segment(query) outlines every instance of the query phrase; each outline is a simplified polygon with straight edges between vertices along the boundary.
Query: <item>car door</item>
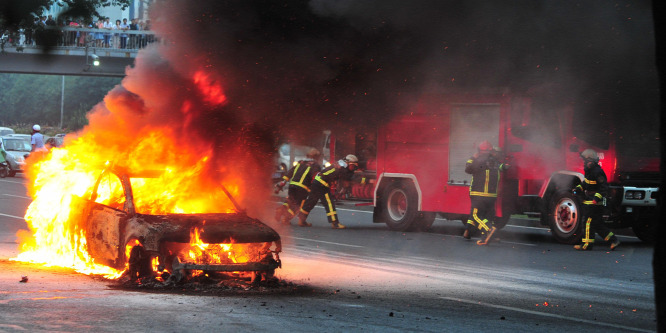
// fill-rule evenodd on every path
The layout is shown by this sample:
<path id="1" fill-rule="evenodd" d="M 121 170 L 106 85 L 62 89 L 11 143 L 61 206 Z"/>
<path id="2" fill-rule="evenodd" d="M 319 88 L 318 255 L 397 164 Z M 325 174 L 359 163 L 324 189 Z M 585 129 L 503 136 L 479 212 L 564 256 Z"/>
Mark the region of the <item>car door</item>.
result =
<path id="1" fill-rule="evenodd" d="M 128 213 L 122 210 L 125 199 L 123 187 L 119 177 L 112 173 L 108 172 L 104 172 L 98 180 L 95 187 L 90 201 L 88 201 L 86 224 L 85 228 L 87 232 L 86 238 L 90 255 L 98 262 L 106 264 L 117 268 L 123 264 L 119 260 L 124 249 L 122 244 L 121 225 L 127 218 Z"/>

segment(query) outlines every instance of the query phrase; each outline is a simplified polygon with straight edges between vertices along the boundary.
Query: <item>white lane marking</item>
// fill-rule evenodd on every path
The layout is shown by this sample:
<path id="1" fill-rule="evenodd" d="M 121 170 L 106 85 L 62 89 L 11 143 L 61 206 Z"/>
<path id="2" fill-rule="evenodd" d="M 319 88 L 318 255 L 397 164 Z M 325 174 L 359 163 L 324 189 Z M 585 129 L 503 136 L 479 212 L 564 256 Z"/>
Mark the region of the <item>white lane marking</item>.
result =
<path id="1" fill-rule="evenodd" d="M 493 308 L 507 310 L 548 317 L 567 320 L 582 323 L 593 325 L 610 327 L 618 329 L 635 331 L 640 332 L 653 332 L 655 331 L 632 327 L 589 320 L 542 312 L 514 307 L 505 306 L 477 301 L 463 299 L 452 297 L 448 297 L 442 296 L 441 299 L 443 299 L 465 303 Z"/>
<path id="2" fill-rule="evenodd" d="M 13 197 L 21 198 L 26 199 L 30 199 L 30 200 L 33 198 L 29 197 L 16 195 L 4 194 L 2 195 Z"/>
<path id="3" fill-rule="evenodd" d="M 0 216 L 4 216 L 13 218 L 17 219 L 24 220 L 24 217 L 20 217 L 12 215 L 11 215 L 0 213 Z"/>
<path id="4" fill-rule="evenodd" d="M 289 238 L 306 241 L 335 245 L 349 247 L 359 248 L 363 248 L 363 246 L 362 246 L 347 244 L 332 242 L 317 240 L 310 239 L 306 238 L 295 237 L 291 236 L 285 236 L 285 238 Z"/>
<path id="5" fill-rule="evenodd" d="M 7 180 L 2 179 L 4 180 L 0 180 L 0 181 L 9 183 L 20 184 L 24 184 L 24 182 L 19 182 Z"/>

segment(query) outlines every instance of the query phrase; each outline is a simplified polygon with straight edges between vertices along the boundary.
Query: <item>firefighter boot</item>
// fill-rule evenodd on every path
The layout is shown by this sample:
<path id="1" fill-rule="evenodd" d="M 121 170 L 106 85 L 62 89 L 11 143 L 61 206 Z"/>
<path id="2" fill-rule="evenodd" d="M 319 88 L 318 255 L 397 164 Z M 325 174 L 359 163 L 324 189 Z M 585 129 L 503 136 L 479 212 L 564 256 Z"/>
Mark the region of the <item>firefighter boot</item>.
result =
<path id="1" fill-rule="evenodd" d="M 588 243 L 582 243 L 584 244 L 574 245 L 574 249 L 580 251 L 587 251 L 592 250 L 592 245 Z"/>
<path id="2" fill-rule="evenodd" d="M 471 234 L 469 226 L 468 228 L 469 224 L 464 231 L 463 236 L 463 238 L 467 240 L 471 239 Z"/>
<path id="3" fill-rule="evenodd" d="M 477 245 L 487 245 L 493 235 L 496 230 L 496 227 L 492 226 L 494 227 L 491 227 L 485 239 L 477 241 Z"/>
<path id="4" fill-rule="evenodd" d="M 611 239 L 610 249 L 611 251 L 618 247 L 620 244 L 619 238 L 618 240 L 617 237 L 613 236 Z"/>
<path id="5" fill-rule="evenodd" d="M 306 222 L 307 216 L 308 215 L 300 214 L 298 216 L 298 226 L 303 227 L 310 227 L 313 225 L 310 223 Z"/>
<path id="6" fill-rule="evenodd" d="M 280 224 L 286 225 L 290 225 L 289 218 L 289 214 L 286 207 L 284 206 L 285 205 L 281 206 L 276 209 L 275 218 Z"/>
<path id="7" fill-rule="evenodd" d="M 332 222 L 332 228 L 335 229 L 344 229 L 347 227 L 345 226 L 340 223 L 336 222 Z"/>

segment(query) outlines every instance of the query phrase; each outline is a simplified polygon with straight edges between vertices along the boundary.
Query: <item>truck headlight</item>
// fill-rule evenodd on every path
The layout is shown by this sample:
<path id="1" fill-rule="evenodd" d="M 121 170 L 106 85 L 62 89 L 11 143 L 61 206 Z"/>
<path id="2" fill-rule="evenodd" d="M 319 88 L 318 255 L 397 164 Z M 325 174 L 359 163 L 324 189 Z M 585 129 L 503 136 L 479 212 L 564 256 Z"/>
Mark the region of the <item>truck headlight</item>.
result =
<path id="1" fill-rule="evenodd" d="M 627 191 L 625 194 L 625 199 L 641 200 L 645 198 L 645 192 L 643 191 L 638 191 L 630 190 L 632 191 Z"/>

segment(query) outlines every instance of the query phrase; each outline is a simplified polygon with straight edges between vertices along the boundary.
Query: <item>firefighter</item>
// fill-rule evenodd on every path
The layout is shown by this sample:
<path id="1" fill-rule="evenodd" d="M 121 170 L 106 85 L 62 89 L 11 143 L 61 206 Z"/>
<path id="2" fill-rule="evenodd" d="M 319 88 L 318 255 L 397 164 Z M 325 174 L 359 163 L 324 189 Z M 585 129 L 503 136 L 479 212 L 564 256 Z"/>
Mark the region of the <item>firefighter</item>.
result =
<path id="1" fill-rule="evenodd" d="M 494 225 L 495 213 L 495 203 L 497 198 L 501 172 L 508 169 L 509 165 L 501 162 L 498 158 L 498 152 L 495 151 L 491 143 L 487 141 L 482 141 L 478 147 L 478 152 L 466 162 L 465 172 L 472 175 L 470 187 L 471 210 L 463 236 L 466 240 L 471 238 L 472 228 L 477 228 L 481 233 L 482 239 L 477 241 L 477 245 L 487 245 L 496 230 Z"/>
<path id="2" fill-rule="evenodd" d="M 299 221 L 299 225 L 302 223 L 310 224 L 305 222 L 310 212 L 319 201 L 324 205 L 329 223 L 331 223 L 333 229 L 344 229 L 345 227 L 339 221 L 330 189 L 332 182 L 339 180 L 346 181 L 351 180 L 355 170 L 358 168 L 358 158 L 354 155 L 349 154 L 343 159 L 325 168 L 316 175 L 312 185 L 312 190 L 307 199 L 301 208 L 298 215 Z"/>
<path id="3" fill-rule="evenodd" d="M 299 211 L 309 194 L 314 176 L 322 169 L 318 162 L 321 154 L 317 149 L 313 148 L 307 154 L 305 160 L 298 161 L 283 177 L 282 181 L 275 185 L 275 193 L 277 194 L 288 182 L 289 186 L 287 200 L 276 210 L 276 220 L 282 224 L 286 225 L 290 225 L 290 221 Z M 302 227 L 308 227 L 312 225 L 304 221 L 299 221 L 298 225 Z"/>
<path id="4" fill-rule="evenodd" d="M 614 250 L 620 243 L 618 239 L 610 229 L 604 225 L 602 218 L 605 202 L 605 198 L 608 194 L 609 187 L 607 182 L 607 178 L 605 173 L 598 163 L 599 159 L 598 155 L 593 149 L 585 149 L 580 155 L 584 162 L 584 179 L 582 183 L 578 185 L 573 189 L 573 193 L 581 197 L 583 205 L 583 220 L 585 223 L 582 244 L 573 246 L 575 250 L 591 250 L 593 246 L 596 231 L 605 241 L 610 242 L 610 250 Z"/>

